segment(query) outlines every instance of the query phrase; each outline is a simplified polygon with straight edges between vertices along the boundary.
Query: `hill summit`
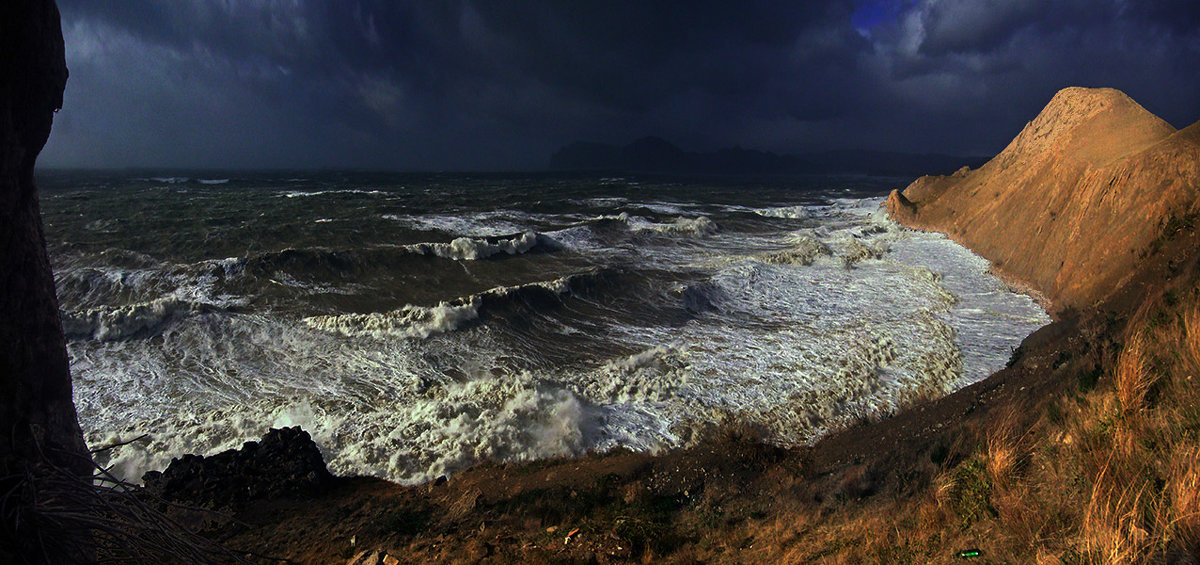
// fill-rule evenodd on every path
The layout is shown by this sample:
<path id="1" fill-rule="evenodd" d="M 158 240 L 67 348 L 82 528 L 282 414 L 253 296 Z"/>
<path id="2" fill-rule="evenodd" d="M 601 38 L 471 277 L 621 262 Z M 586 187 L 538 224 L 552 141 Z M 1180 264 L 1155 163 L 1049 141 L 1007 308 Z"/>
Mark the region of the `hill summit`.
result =
<path id="1" fill-rule="evenodd" d="M 887 204 L 891 217 L 910 226 L 944 232 L 991 261 L 998 272 L 1045 293 L 1057 310 L 1089 307 L 1106 298 L 1132 277 L 1137 265 L 1170 230 L 1193 220 L 1200 208 L 1200 123 L 1178 131 L 1116 89 L 1071 87 L 1059 91 L 1035 119 L 1028 123 L 1001 153 L 976 170 L 964 168 L 949 176 L 924 176 L 889 197 Z"/>

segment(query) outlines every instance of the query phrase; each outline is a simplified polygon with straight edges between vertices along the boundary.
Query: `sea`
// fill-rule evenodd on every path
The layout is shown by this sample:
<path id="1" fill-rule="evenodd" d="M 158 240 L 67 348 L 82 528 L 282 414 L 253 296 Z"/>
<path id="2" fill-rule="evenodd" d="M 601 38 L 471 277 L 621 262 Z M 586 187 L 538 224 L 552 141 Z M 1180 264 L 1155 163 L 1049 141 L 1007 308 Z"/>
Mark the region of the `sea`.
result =
<path id="1" fill-rule="evenodd" d="M 1003 368 L 1021 339 L 1050 320 L 1040 305 L 990 274 L 988 262 L 944 236 L 899 227 L 881 209 L 886 193 L 911 181 L 907 178 L 844 176 L 750 179 L 528 174 L 416 174 L 319 171 L 151 173 L 136 171 L 41 171 L 38 176 L 48 249 L 54 269 L 80 421 L 92 449 L 129 442 L 97 453 L 100 463 L 132 482 L 186 453 L 207 454 L 238 447 L 275 427 L 300 425 L 311 434 L 335 474 L 375 476 L 414 485 L 484 462 L 528 461 L 620 449 L 655 452 L 687 445 L 717 426 L 749 426 L 780 446 L 808 444 L 836 429 L 887 416 L 916 402 L 950 393 Z"/>

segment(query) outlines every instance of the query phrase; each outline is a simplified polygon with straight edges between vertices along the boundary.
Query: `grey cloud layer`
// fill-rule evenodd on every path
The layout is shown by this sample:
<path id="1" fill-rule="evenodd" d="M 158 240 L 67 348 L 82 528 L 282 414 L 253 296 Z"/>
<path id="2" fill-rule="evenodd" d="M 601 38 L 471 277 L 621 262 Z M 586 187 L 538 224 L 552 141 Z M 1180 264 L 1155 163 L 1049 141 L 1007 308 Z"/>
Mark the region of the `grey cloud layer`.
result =
<path id="1" fill-rule="evenodd" d="M 1179 127 L 1200 118 L 1200 5 L 1194 2 L 930 0 L 909 3 L 896 17 L 868 30 L 855 29 L 850 20 L 861 1 L 766 2 L 349 2 L 195 0 L 190 2 L 62 0 L 70 73 L 66 103 L 42 162 L 61 166 L 346 167 L 486 169 L 539 168 L 553 148 L 579 138 L 621 143 L 649 133 L 666 137 L 688 148 L 707 149 L 737 144 L 778 151 L 852 147 L 963 153 L 997 151 L 1058 88 L 1074 84 L 1119 87 Z"/>

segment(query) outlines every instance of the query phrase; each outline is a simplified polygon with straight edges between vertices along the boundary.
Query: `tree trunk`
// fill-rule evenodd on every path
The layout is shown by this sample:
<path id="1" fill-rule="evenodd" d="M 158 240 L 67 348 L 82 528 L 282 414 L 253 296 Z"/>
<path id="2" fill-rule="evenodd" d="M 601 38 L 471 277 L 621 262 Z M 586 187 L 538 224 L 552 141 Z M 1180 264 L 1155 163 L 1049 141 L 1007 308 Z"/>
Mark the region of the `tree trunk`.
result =
<path id="1" fill-rule="evenodd" d="M 53 0 L 1 0 L 0 5 L 0 511 L 0 563 L 73 563 L 89 561 L 89 533 L 57 525 L 45 508 L 68 509 L 85 501 L 55 495 L 55 485 L 67 480 L 89 483 L 93 468 L 75 413 L 68 363 L 52 273 L 46 250 L 33 172 L 35 161 L 49 135 L 54 112 L 60 107 L 67 77 L 60 17 Z"/>

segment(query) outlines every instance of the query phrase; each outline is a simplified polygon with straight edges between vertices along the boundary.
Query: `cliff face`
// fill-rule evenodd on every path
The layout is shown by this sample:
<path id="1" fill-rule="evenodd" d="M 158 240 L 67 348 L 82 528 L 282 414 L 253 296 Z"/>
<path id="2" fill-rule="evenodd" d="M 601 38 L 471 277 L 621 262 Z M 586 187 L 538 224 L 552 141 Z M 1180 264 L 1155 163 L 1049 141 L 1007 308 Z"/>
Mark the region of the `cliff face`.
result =
<path id="1" fill-rule="evenodd" d="M 54 111 L 62 106 L 62 95 L 67 77 L 59 15 L 53 0 L 6 0 L 0 4 L 0 392 L 0 490 L 3 494 L 4 515 L 0 529 L 0 562 L 74 562 L 87 560 L 87 532 L 72 532 L 51 525 L 45 513 L 49 503 L 71 511 L 80 501 L 57 500 L 51 485 L 74 479 L 87 485 L 93 468 L 76 419 L 67 357 L 50 265 L 47 257 L 33 173 L 34 163 L 49 135 Z"/>
<path id="2" fill-rule="evenodd" d="M 1001 153 L 975 171 L 964 169 L 950 176 L 925 176 L 889 196 L 887 207 L 893 219 L 912 227 L 944 232 L 991 261 L 1000 273 L 1026 283 L 1053 301 L 1055 310 L 1086 308 L 1103 300 L 1130 277 L 1171 223 L 1185 222 L 1200 209 L 1200 123 L 1178 131 L 1119 91 L 1110 89 L 1067 88 L 1057 93 L 1046 107 Z"/>

